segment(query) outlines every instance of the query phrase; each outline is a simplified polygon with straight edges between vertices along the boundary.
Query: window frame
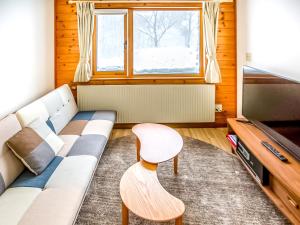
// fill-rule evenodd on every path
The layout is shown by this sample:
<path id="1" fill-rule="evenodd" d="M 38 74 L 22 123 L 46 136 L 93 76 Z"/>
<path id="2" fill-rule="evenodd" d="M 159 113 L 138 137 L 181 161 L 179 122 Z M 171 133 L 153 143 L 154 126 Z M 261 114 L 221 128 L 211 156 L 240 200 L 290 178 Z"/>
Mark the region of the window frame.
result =
<path id="1" fill-rule="evenodd" d="M 127 39 L 128 38 L 127 31 L 127 14 L 128 13 L 124 14 L 124 69 L 122 72 L 121 70 L 117 71 L 97 71 L 97 43 L 98 37 L 97 20 L 97 16 L 102 14 L 96 14 L 94 17 L 94 30 L 93 37 L 92 56 L 92 69 L 93 77 L 98 78 L 96 77 L 103 78 L 126 78 L 127 76 L 127 54 L 128 56 L 127 49 L 128 42 Z"/>
<path id="2" fill-rule="evenodd" d="M 148 80 L 163 79 L 169 80 L 184 79 L 204 79 L 204 70 L 206 61 L 204 57 L 204 50 L 203 46 L 204 44 L 202 7 L 127 7 L 127 14 L 124 15 L 124 71 L 96 71 L 97 61 L 96 53 L 97 47 L 97 19 L 95 14 L 95 27 L 94 32 L 92 53 L 93 75 L 93 79 L 97 80 L 102 79 L 111 79 L 109 78 L 118 79 L 133 79 L 140 80 L 144 79 Z M 200 17 L 200 22 L 199 26 L 200 32 L 199 43 L 200 41 L 199 54 L 199 73 L 195 74 L 189 74 L 185 73 L 181 74 L 134 74 L 134 34 L 133 11 L 145 11 L 147 10 L 152 11 L 192 11 L 198 10 Z"/>

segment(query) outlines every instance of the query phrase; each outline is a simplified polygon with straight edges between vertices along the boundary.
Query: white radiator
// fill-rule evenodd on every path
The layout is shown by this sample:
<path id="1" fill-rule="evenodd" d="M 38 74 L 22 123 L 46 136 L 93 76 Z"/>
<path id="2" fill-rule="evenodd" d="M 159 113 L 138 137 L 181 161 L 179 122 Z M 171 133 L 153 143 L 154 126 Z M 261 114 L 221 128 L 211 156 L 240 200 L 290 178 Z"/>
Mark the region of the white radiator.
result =
<path id="1" fill-rule="evenodd" d="M 202 85 L 87 85 L 77 86 L 77 97 L 79 109 L 82 111 L 91 110 L 106 110 L 104 109 L 115 110 L 118 112 L 117 123 L 140 123 L 144 122 L 163 123 L 182 123 L 205 122 L 215 122 L 215 85 L 206 85 L 200 84 Z"/>

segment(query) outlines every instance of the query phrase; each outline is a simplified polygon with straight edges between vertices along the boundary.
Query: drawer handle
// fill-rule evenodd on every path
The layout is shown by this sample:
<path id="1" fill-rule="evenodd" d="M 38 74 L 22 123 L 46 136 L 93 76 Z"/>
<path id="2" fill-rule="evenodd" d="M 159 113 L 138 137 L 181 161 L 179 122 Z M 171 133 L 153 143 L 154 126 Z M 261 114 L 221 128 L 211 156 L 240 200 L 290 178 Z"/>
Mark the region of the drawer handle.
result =
<path id="1" fill-rule="evenodd" d="M 298 210 L 299 206 L 292 198 L 288 196 L 288 200 L 292 206 L 293 205 L 296 209 L 297 208 Z"/>

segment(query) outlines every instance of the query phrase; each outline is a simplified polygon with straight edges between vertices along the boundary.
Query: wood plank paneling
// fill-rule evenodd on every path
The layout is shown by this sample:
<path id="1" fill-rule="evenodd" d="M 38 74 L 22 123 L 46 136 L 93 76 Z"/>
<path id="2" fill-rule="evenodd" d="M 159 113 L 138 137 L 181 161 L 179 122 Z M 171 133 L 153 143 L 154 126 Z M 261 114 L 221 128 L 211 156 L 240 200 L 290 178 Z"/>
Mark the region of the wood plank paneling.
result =
<path id="1" fill-rule="evenodd" d="M 222 3 L 221 8 L 218 35 L 217 57 L 219 62 L 222 75 L 222 83 L 217 85 L 216 86 L 216 103 L 223 104 L 223 113 L 216 113 L 216 123 L 221 123 L 226 124 L 226 117 L 236 117 L 236 92 L 237 94 L 236 85 L 236 26 L 235 3 Z M 77 30 L 76 6 L 74 4 L 70 5 L 64 0 L 55 0 L 55 31 L 56 53 L 55 59 L 56 87 L 66 83 L 71 85 L 73 80 L 74 73 L 76 69 L 79 58 L 79 54 Z M 164 80 L 165 83 L 193 83 L 192 79 L 188 81 L 176 80 L 172 81 L 168 80 Z M 122 81 L 106 81 L 98 82 L 106 84 L 112 83 L 122 83 Z M 115 6 L 104 4 L 98 6 L 114 8 Z M 154 81 L 142 81 L 146 83 L 150 83 Z M 199 80 L 195 80 L 194 83 L 199 83 Z M 138 83 L 141 81 L 135 81 L 131 83 Z M 124 3 L 122 7 L 126 7 Z"/>

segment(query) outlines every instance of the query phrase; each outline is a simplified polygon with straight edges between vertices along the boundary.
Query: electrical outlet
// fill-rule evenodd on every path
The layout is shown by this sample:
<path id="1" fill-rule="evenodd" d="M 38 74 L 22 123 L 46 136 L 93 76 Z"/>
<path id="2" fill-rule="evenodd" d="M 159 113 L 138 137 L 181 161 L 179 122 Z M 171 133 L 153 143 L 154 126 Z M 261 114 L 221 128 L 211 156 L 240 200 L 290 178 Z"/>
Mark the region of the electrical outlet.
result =
<path id="1" fill-rule="evenodd" d="M 218 112 L 222 112 L 223 111 L 222 106 L 222 104 L 216 104 L 215 107 L 215 111 Z"/>

